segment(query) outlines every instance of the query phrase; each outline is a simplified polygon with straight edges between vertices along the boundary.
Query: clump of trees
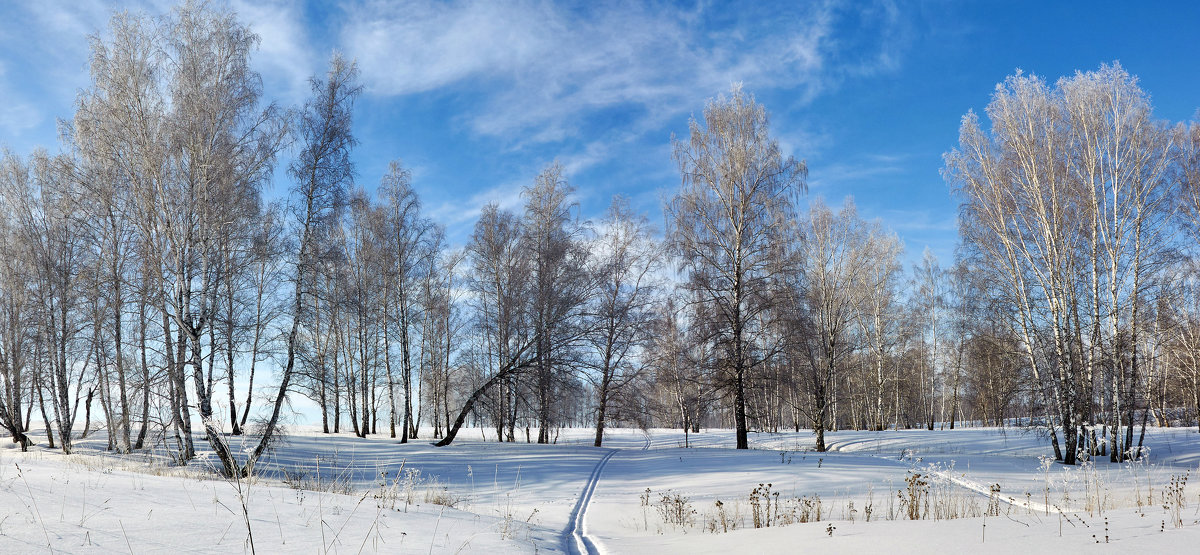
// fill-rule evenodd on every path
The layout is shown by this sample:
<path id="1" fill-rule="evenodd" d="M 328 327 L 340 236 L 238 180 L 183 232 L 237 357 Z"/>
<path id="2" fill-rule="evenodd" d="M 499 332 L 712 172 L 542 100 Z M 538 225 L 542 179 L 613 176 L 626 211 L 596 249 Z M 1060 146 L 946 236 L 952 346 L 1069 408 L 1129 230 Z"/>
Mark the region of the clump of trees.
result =
<path id="1" fill-rule="evenodd" d="M 983 292 L 1001 314 L 995 329 L 1024 357 L 1034 394 L 1047 409 L 1042 422 L 1049 428 L 1056 457 L 1073 465 L 1083 448 L 1090 456 L 1108 454 L 1114 462 L 1138 454 L 1143 438 L 1134 443 L 1135 426 L 1145 429 L 1155 391 L 1161 413 L 1169 406 L 1163 387 L 1180 352 L 1178 337 L 1185 329 L 1172 323 L 1191 318 L 1180 286 L 1194 280 L 1192 244 L 1179 240 L 1180 232 L 1194 228 L 1192 190 L 1199 185 L 1188 165 L 1194 164 L 1195 126 L 1173 125 L 1154 119 L 1148 96 L 1118 64 L 1064 78 L 1052 85 L 1037 77 L 1018 73 L 999 85 L 986 112 L 992 126 L 987 130 L 973 112 L 963 118 L 959 147 L 946 155 L 946 176 L 963 202 L 961 222 L 966 258 L 984 286 Z"/>
<path id="2" fill-rule="evenodd" d="M 906 271 L 902 243 L 894 233 L 860 216 L 849 198 L 839 208 L 806 196 L 807 165 L 780 150 L 764 107 L 739 86 L 712 100 L 673 145 L 681 186 L 665 205 L 667 228 L 660 234 L 620 196 L 595 223 L 582 216 L 565 168 L 554 162 L 529 181 L 519 212 L 485 206 L 465 247 L 451 248 L 441 227 L 424 214 L 409 171 L 395 160 L 372 191 L 364 187 L 352 162 L 354 102 L 362 92 L 354 62 L 335 54 L 304 105 L 290 110 L 267 101 L 250 61 L 259 38 L 222 8 L 188 3 L 161 17 L 114 15 L 107 38 L 92 37 L 91 81 L 66 123 L 61 152 L 0 156 L 0 426 L 25 449 L 33 442 L 29 429 L 43 426 L 48 444 L 71 452 L 73 439 L 89 434 L 95 406 L 112 449 L 125 453 L 164 443 L 182 463 L 196 456 L 195 423 L 227 475 L 246 475 L 269 445 L 292 396 L 302 395 L 318 406 L 324 433 L 387 434 L 405 443 L 429 428 L 440 446 L 451 443 L 464 424 L 491 430 L 496 441 L 554 442 L 562 426 L 593 426 L 598 447 L 608 426 L 734 427 L 737 448 L 748 448 L 752 431 L 812 428 L 818 451 L 837 429 L 952 428 L 963 423 L 1045 426 L 1057 456 L 1069 465 L 1086 456 L 1137 457 L 1146 424 L 1194 423 L 1200 408 L 1200 294 L 1194 247 L 1200 230 L 1200 124 L 1169 124 L 1153 119 L 1149 98 L 1118 65 L 1048 83 L 1019 73 L 1000 84 L 986 112 L 990 128 L 971 112 L 963 120 L 959 146 L 946 155 L 945 176 L 962 204 L 962 249 L 949 269 L 928 252 Z M 264 201 L 278 161 L 287 156 L 288 195 L 283 205 Z M 229 445 L 241 433 L 256 438 L 246 453 Z"/>

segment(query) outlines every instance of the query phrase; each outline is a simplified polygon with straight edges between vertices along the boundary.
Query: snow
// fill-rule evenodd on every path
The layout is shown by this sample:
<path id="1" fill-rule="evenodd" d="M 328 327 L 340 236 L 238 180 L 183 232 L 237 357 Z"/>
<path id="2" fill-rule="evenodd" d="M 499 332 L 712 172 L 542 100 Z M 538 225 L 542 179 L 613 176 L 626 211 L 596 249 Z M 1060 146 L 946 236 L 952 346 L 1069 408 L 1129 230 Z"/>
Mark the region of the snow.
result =
<path id="1" fill-rule="evenodd" d="M 679 553 L 758 551 L 792 552 L 802 547 L 828 552 L 929 552 L 938 550 L 992 552 L 1052 552 L 1099 543 L 1112 550 L 1187 551 L 1200 540 L 1200 494 L 1193 485 L 1182 485 L 1178 527 L 1168 493 L 1200 465 L 1200 441 L 1194 429 L 1149 429 L 1149 457 L 1143 462 L 1114 464 L 1105 459 L 1070 468 L 1051 462 L 1046 438 L 1022 429 L 969 428 L 931 431 L 836 432 L 827 435 L 830 452 L 813 453 L 811 432 L 751 434 L 751 451 L 734 451 L 732 430 L 712 430 L 690 435 L 686 450 L 682 431 L 610 429 L 603 449 L 591 447 L 592 430 L 563 430 L 556 445 L 504 444 L 482 441 L 491 431 L 465 430 L 451 447 L 434 448 L 427 438 L 402 445 L 385 437 L 358 438 L 299 428 L 259 469 L 255 480 L 220 480 L 204 455 L 187 467 L 165 466 L 157 456 L 105 454 L 102 435 L 77 441 L 77 454 L 66 456 L 38 445 L 27 454 L 7 445 L 0 452 L 0 551 L 7 553 L 74 552 L 248 552 L 247 514 L 256 552 L 523 553 L 528 552 Z M 911 480 L 916 480 L 927 520 L 905 520 Z M 763 520 L 764 502 L 773 507 L 771 527 L 754 529 L 752 493 L 758 487 Z M 680 525 L 659 509 L 682 508 Z"/>

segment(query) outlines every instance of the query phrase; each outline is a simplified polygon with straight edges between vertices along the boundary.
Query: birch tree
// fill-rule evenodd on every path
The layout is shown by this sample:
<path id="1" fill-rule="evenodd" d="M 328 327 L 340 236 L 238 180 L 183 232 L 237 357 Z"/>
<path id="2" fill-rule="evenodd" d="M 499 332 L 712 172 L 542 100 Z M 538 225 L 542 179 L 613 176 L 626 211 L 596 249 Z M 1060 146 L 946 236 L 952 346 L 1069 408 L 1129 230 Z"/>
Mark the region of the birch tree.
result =
<path id="1" fill-rule="evenodd" d="M 571 378 L 567 362 L 576 337 L 582 334 L 581 314 L 591 286 L 585 267 L 588 254 L 583 243 L 584 226 L 572 212 L 575 206 L 569 198 L 575 190 L 566 182 L 561 164 L 555 163 L 540 172 L 532 186 L 522 190 L 526 201 L 525 209 L 523 245 L 530 259 L 532 319 L 537 364 L 536 401 L 537 405 L 538 443 L 550 443 L 549 429 L 554 423 L 555 390 L 562 382 Z"/>
<path id="2" fill-rule="evenodd" d="M 825 432 L 830 426 L 835 404 L 835 387 L 849 357 L 859 346 L 855 341 L 854 328 L 859 308 L 875 304 L 867 299 L 886 286 L 879 282 L 888 278 L 887 271 L 870 272 L 862 270 L 879 263 L 881 269 L 894 268 L 900 251 L 897 237 L 884 232 L 877 223 L 869 224 L 860 219 L 853 202 L 848 199 L 842 209 L 835 213 L 819 200 L 814 202 L 804 223 L 804 234 L 797 293 L 792 297 L 796 303 L 796 338 L 806 359 L 805 378 L 812 401 L 808 414 L 816 439 L 816 451 L 826 451 Z"/>
<path id="3" fill-rule="evenodd" d="M 787 229 L 791 228 L 795 197 L 806 190 L 807 167 L 804 163 L 784 154 L 770 132 L 767 111 L 737 85 L 728 98 L 720 96 L 706 104 L 702 121 L 691 119 L 688 140 L 673 139 L 674 157 L 680 168 L 681 189 L 666 207 L 670 241 L 687 276 L 687 286 L 698 293 L 701 302 L 711 305 L 712 315 L 719 324 L 714 339 L 722 348 L 723 371 L 729 376 L 738 450 L 748 448 L 746 405 L 747 375 L 764 362 L 763 352 L 754 346 L 762 331 L 758 319 L 772 304 L 772 294 L 781 278 L 778 261 Z"/>
<path id="4" fill-rule="evenodd" d="M 880 243 L 878 251 L 880 257 L 872 263 L 864 265 L 861 270 L 863 293 L 857 300 L 862 304 L 855 309 L 856 318 L 863 342 L 863 347 L 869 351 L 865 358 L 869 361 L 873 403 L 871 427 L 878 430 L 886 429 L 887 423 L 885 408 L 886 385 L 890 382 L 894 385 L 897 380 L 888 370 L 888 363 L 901 333 L 900 312 L 898 305 L 900 267 L 898 261 L 904 247 L 897 236 L 881 234 L 877 238 Z"/>
<path id="5" fill-rule="evenodd" d="M 381 183 L 379 193 L 382 198 L 383 232 L 382 242 L 388 250 L 388 290 L 384 303 L 388 325 L 385 329 L 385 337 L 393 328 L 398 335 L 400 354 L 400 381 L 403 397 L 398 417 L 402 428 L 399 441 L 406 443 L 410 437 L 415 438 L 417 426 L 413 416 L 413 375 L 415 346 L 420 315 L 419 297 L 423 280 L 421 273 L 429 270 L 431 261 L 436 256 L 436 246 L 429 242 L 435 235 L 434 225 L 420 214 L 421 203 L 411 185 L 411 173 L 397 161 L 392 161 Z M 395 430 L 396 418 L 392 420 L 392 437 L 396 437 Z M 398 410 L 393 401 L 392 409 L 394 416 Z"/>
<path id="6" fill-rule="evenodd" d="M 1170 217 L 1173 182 L 1169 179 L 1171 136 L 1164 124 L 1153 119 L 1148 98 L 1119 64 L 1061 79 L 1052 87 L 1039 78 L 1018 73 L 999 85 L 987 110 L 992 130 L 986 132 L 973 112 L 963 118 L 959 148 L 947 154 L 947 178 L 964 201 L 962 230 L 977 264 L 1006 285 L 1026 357 L 1046 406 L 1055 407 L 1051 438 L 1057 457 L 1067 464 L 1077 463 L 1079 437 L 1098 447 L 1087 430 L 1098 409 L 1107 415 L 1114 461 L 1131 455 L 1135 385 L 1141 381 L 1142 312 L 1152 298 L 1152 277 L 1170 255 L 1167 221 Z M 1060 451 L 1054 426 L 1060 428 L 1066 443 Z"/>
<path id="7" fill-rule="evenodd" d="M 920 319 L 920 335 L 928 346 L 929 357 L 920 374 L 922 400 L 927 430 L 934 430 L 935 419 L 944 422 L 945 379 L 943 373 L 942 330 L 946 319 L 943 308 L 947 305 L 945 275 L 933 253 L 926 249 L 919 265 L 915 265 L 913 269 L 915 315 Z M 939 397 L 943 403 L 940 410 L 936 407 Z M 938 394 L 938 385 L 942 385 L 942 395 Z"/>
<path id="8" fill-rule="evenodd" d="M 330 60 L 328 73 L 324 79 L 311 79 L 312 96 L 299 117 L 297 125 L 302 144 L 300 153 L 289 166 L 288 173 L 294 181 L 295 204 L 291 208 L 297 250 L 292 278 L 294 287 L 289 310 L 292 322 L 287 336 L 286 355 L 269 417 L 263 427 L 261 438 L 249 456 L 245 466 L 234 470 L 246 475 L 266 449 L 272 438 L 292 380 L 303 326 L 311 325 L 309 308 L 317 264 L 323 253 L 319 252 L 317 239 L 323 227 L 336 225 L 336 210 L 344 201 L 347 187 L 355 171 L 348 154 L 355 143 L 351 130 L 353 104 L 362 88 L 356 83 L 357 71 L 355 64 L 336 54 Z"/>
<path id="9" fill-rule="evenodd" d="M 519 381 L 537 361 L 534 351 L 536 342 L 530 328 L 527 299 L 532 287 L 529 281 L 529 261 L 523 254 L 520 243 L 524 232 L 517 217 L 492 204 L 485 206 L 476 224 L 467 251 L 471 269 L 468 285 L 472 292 L 476 337 L 474 364 L 474 389 L 468 396 L 438 446 L 450 445 L 477 402 L 491 393 L 491 414 L 499 441 L 513 441 Z"/>
<path id="10" fill-rule="evenodd" d="M 598 375 L 593 385 L 596 389 L 596 429 L 594 445 L 600 448 L 611 404 L 631 394 L 628 387 L 640 378 L 649 355 L 644 350 L 648 344 L 656 284 L 653 276 L 661 263 L 645 217 L 633 214 L 626 198 L 615 197 L 601 224 L 603 232 L 596 245 L 595 266 L 597 289 L 589 311 L 595 321 L 589 328 L 588 341 L 594 352 L 594 367 Z"/>

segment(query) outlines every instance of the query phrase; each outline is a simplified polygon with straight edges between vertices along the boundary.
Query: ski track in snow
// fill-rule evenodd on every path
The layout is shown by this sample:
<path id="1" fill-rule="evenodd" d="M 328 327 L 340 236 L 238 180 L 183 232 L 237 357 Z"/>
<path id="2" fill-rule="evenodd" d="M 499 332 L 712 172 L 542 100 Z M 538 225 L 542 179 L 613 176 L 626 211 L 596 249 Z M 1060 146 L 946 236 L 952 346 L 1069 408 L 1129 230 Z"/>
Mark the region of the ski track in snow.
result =
<path id="1" fill-rule="evenodd" d="M 619 450 L 611 449 L 603 458 L 598 461 L 582 491 L 572 511 L 568 525 L 563 534 L 567 553 L 596 555 L 600 552 L 593 541 L 587 537 L 585 530 L 585 519 L 587 507 L 593 495 L 605 466 L 612 457 L 617 454 Z"/>
<path id="2" fill-rule="evenodd" d="M 610 449 L 610 452 L 597 462 L 574 507 L 567 527 L 562 534 L 567 553 L 583 555 L 598 555 L 601 551 L 594 541 L 587 536 L 585 524 L 586 512 L 604 469 L 609 460 L 619 453 L 620 449 Z M 644 443 L 640 450 L 645 451 L 649 450 L 652 444 L 652 435 L 648 432 L 644 432 Z"/>
<path id="3" fill-rule="evenodd" d="M 962 475 L 956 475 L 949 471 L 937 469 L 931 465 L 921 468 L 909 461 L 875 453 L 862 453 L 894 466 L 905 466 L 915 470 L 920 470 L 953 485 L 991 500 L 992 492 L 990 487 L 967 479 Z M 1051 506 L 1030 500 L 1020 501 L 1012 497 L 1004 496 L 997 496 L 997 500 L 1012 506 L 1050 514 Z M 848 447 L 857 447 L 871 444 L 875 439 L 869 438 L 832 444 L 828 452 L 842 452 L 851 453 L 857 451 Z M 907 454 L 911 455 L 912 451 L 906 449 L 901 452 L 902 457 Z"/>
<path id="4" fill-rule="evenodd" d="M 964 489 L 977 493 L 990 500 L 993 492 L 989 487 L 967 479 L 962 476 L 957 476 L 945 471 L 927 469 L 928 472 Z M 1059 508 L 1030 500 L 1021 501 L 1009 496 L 997 495 L 997 500 L 1015 507 L 1050 514 L 1052 510 L 1062 512 Z"/>
<path id="5" fill-rule="evenodd" d="M 905 466 L 915 470 L 920 470 L 928 474 L 960 488 L 979 495 L 987 499 L 991 499 L 992 493 L 990 487 L 967 479 L 962 475 L 956 475 L 949 471 L 937 469 L 929 465 L 923 468 L 887 456 L 867 454 L 870 456 L 894 465 Z M 1012 506 L 1050 514 L 1051 506 L 1030 500 L 1021 501 L 1009 496 L 998 496 L 997 500 Z"/>

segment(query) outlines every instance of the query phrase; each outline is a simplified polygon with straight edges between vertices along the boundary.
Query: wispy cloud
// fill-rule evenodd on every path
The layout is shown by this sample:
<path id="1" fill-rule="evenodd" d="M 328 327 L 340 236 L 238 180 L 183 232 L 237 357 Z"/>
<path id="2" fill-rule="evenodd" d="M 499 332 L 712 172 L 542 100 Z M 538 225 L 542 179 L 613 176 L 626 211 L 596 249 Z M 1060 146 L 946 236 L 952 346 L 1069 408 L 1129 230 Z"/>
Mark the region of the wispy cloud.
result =
<path id="1" fill-rule="evenodd" d="M 559 157 L 559 162 L 563 165 L 564 173 L 569 177 L 589 168 L 607 159 L 614 143 L 605 140 L 587 142 L 581 150 Z"/>
<path id="2" fill-rule="evenodd" d="M 597 3 L 571 8 L 548 2 L 505 3 L 465 1 L 445 4 L 424 2 L 402 4 L 369 2 L 350 7 L 340 40 L 359 61 L 370 94 L 403 95 L 444 89 L 480 99 L 463 117 L 462 124 L 474 133 L 486 136 L 520 136 L 527 142 L 554 142 L 576 137 L 589 117 L 614 106 L 640 114 L 630 125 L 633 130 L 658 128 L 667 119 L 692 110 L 734 82 L 744 82 L 750 90 L 784 89 L 805 103 L 851 73 L 895 65 L 887 33 L 875 29 L 894 25 L 895 8 L 848 9 L 836 3 L 752 5 L 719 11 L 703 3 L 690 11 L 664 5 L 647 7 Z M 880 43 L 867 52 L 847 52 L 833 33 L 836 23 L 853 11 L 857 34 L 869 34 Z"/>
<path id="3" fill-rule="evenodd" d="M 474 194 L 467 201 L 452 200 L 430 207 L 429 215 L 436 221 L 444 223 L 447 227 L 457 231 L 461 234 L 469 233 L 467 224 L 477 219 L 484 206 L 495 203 L 500 210 L 520 211 L 523 205 L 522 191 L 527 184 L 513 182 L 492 187 Z"/>
<path id="4" fill-rule="evenodd" d="M 10 99 L 0 105 L 0 136 L 7 137 L 20 137 L 26 132 L 38 126 L 42 121 L 44 116 L 35 106 L 23 100 L 15 100 L 16 95 L 0 86 L 0 97 Z M 26 150 L 22 144 L 19 150 Z"/>
<path id="5" fill-rule="evenodd" d="M 79 46 L 86 44 L 88 36 L 104 28 L 114 10 L 125 9 L 132 11 L 146 7 L 145 3 L 119 8 L 116 3 L 102 0 L 82 0 L 78 2 L 49 2 L 26 5 L 34 21 L 36 31 L 38 47 L 51 54 L 67 57 L 74 57 L 78 54 Z"/>
<path id="6" fill-rule="evenodd" d="M 869 155 L 861 159 L 848 162 L 842 162 L 810 168 L 810 176 L 809 187 L 815 189 L 822 189 L 832 187 L 838 187 L 843 188 L 854 185 L 861 180 L 887 175 L 902 173 L 905 169 L 901 164 L 905 157 L 897 155 Z"/>
<path id="7" fill-rule="evenodd" d="M 54 117 L 65 117 L 69 111 L 77 89 L 86 85 L 87 35 L 94 32 L 107 21 L 108 12 L 103 2 L 83 1 L 79 2 L 13 3 L 0 10 L 3 30 L 0 34 L 0 63 L 3 67 L 0 80 L 0 139 L 17 152 L 27 152 L 37 144 L 51 148 L 55 141 Z"/>
<path id="8" fill-rule="evenodd" d="M 301 7 L 294 2 L 283 0 L 234 0 L 230 5 L 238 14 L 240 20 L 261 37 L 260 47 L 253 57 L 253 65 L 262 74 L 267 86 L 279 100 L 292 104 L 299 104 L 309 95 L 308 79 L 317 72 L 324 61 L 327 53 L 314 52 Z"/>
<path id="9" fill-rule="evenodd" d="M 947 214 L 926 209 L 888 209 L 880 211 L 881 217 L 890 223 L 893 229 L 900 232 L 935 232 L 940 234 L 944 232 L 955 232 L 958 228 L 958 220 L 956 214 Z"/>

